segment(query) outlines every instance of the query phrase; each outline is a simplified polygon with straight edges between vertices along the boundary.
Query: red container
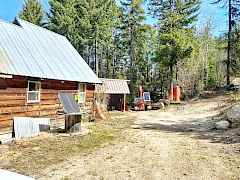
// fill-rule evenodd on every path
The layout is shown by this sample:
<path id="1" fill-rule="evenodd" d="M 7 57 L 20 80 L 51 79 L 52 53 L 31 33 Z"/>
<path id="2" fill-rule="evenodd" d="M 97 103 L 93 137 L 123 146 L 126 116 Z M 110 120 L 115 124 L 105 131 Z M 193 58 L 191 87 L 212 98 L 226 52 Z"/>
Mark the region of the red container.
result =
<path id="1" fill-rule="evenodd" d="M 175 86 L 174 88 L 173 86 L 173 100 L 177 102 L 180 102 L 181 93 L 180 88 L 179 86 Z"/>
<path id="2" fill-rule="evenodd" d="M 174 98 L 173 91 L 173 85 L 171 83 L 171 86 L 169 90 L 169 96 L 168 97 L 169 101 L 173 101 L 173 96 Z"/>

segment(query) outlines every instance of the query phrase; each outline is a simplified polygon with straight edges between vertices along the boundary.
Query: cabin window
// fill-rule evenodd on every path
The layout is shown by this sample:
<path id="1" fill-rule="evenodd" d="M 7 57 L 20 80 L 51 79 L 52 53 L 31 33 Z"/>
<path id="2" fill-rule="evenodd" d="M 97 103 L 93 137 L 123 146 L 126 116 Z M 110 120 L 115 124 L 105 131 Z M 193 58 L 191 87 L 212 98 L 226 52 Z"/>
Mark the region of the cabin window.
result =
<path id="1" fill-rule="evenodd" d="M 35 103 L 40 102 L 40 95 L 41 83 L 37 81 L 28 81 L 27 97 L 27 103 Z"/>
<path id="2" fill-rule="evenodd" d="M 84 84 L 79 84 L 79 92 L 78 103 L 84 103 L 86 98 L 86 85 Z"/>

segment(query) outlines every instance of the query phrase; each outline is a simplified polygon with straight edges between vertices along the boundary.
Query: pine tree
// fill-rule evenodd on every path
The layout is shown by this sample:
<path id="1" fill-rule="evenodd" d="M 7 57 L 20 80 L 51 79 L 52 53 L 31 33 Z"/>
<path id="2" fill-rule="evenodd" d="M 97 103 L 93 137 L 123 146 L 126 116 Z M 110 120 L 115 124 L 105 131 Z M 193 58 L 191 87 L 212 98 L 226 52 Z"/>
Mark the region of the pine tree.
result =
<path id="1" fill-rule="evenodd" d="M 236 42 L 234 38 L 235 28 L 238 27 L 238 23 L 240 15 L 240 4 L 239 0 L 216 0 L 212 2 L 214 3 L 212 4 L 224 4 L 224 6 L 228 8 L 228 34 L 227 32 L 228 40 L 227 52 L 226 69 L 226 81 L 227 85 L 230 85 L 230 77 L 232 73 L 231 70 L 236 74 L 236 66 L 238 66 L 235 61 L 236 57 L 235 50 L 234 50 L 236 46 Z"/>
<path id="2" fill-rule="evenodd" d="M 149 6 L 154 17 L 158 18 L 159 32 L 159 48 L 156 54 L 157 61 L 163 61 L 163 65 L 164 64 L 169 67 L 171 79 L 173 78 L 173 68 L 176 67 L 176 78 L 177 80 L 178 67 L 178 63 L 184 59 L 190 57 L 192 50 L 191 43 L 193 36 L 193 32 L 194 28 L 193 24 L 197 19 L 197 13 L 199 9 L 200 5 L 199 0 L 188 1 L 176 0 L 166 0 L 160 1 L 154 0 L 150 0 L 150 6 Z"/>
<path id="3" fill-rule="evenodd" d="M 100 77 L 110 76 L 112 75 L 105 72 L 107 68 L 109 73 L 112 66 L 113 55 L 112 57 L 111 53 L 113 46 L 113 34 L 117 21 L 117 17 L 118 9 L 114 0 L 67 0 L 69 1 L 61 0 L 51 0 L 50 3 L 49 26 L 50 29 L 67 37 L 78 51 L 84 58 L 87 62 L 96 72 Z"/>
<path id="4" fill-rule="evenodd" d="M 44 12 L 43 8 L 41 4 L 38 0 L 25 0 L 25 2 L 22 9 L 19 14 L 19 17 L 22 19 L 37 25 L 42 26 L 43 24 Z"/>
<path id="5" fill-rule="evenodd" d="M 49 22 L 48 27 L 49 29 L 58 33 L 65 36 L 69 40 L 78 51 L 81 52 L 82 44 L 83 39 L 84 35 L 83 31 L 81 31 L 81 25 L 82 21 L 78 21 L 79 17 L 78 18 L 78 13 L 76 9 L 77 1 L 75 0 L 67 0 L 69 1 L 61 0 L 52 0 L 49 2 L 50 6 L 50 13 L 48 14 Z"/>
<path id="6" fill-rule="evenodd" d="M 111 52 L 114 47 L 114 30 L 118 21 L 118 9 L 114 0 L 88 0 L 85 7 L 86 11 L 88 12 L 89 28 L 87 36 L 91 38 L 88 39 L 88 47 L 93 48 L 94 63 L 96 74 L 97 74 L 101 77 L 106 77 L 111 76 L 111 74 L 105 72 L 107 71 L 105 70 L 110 71 L 112 65 L 111 64 L 113 56 L 111 56 Z"/>
<path id="7" fill-rule="evenodd" d="M 147 44 L 146 37 L 147 26 L 144 25 L 145 15 L 143 7 L 144 0 L 126 0 L 121 2 L 122 10 L 122 24 L 121 28 L 122 32 L 121 36 L 122 44 L 123 51 L 125 52 L 124 58 L 126 63 L 125 67 L 128 67 L 127 77 L 131 80 L 130 84 L 132 92 L 131 93 L 132 97 L 137 97 L 138 87 L 145 79 L 146 72 L 147 68 L 146 49 Z"/>

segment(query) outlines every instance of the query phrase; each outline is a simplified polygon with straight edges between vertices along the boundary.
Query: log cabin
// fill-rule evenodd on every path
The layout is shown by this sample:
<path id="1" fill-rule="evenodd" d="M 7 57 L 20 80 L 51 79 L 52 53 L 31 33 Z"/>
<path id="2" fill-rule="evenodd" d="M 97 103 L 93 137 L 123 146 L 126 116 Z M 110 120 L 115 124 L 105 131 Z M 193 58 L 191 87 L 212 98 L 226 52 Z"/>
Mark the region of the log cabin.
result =
<path id="1" fill-rule="evenodd" d="M 47 117 L 54 119 L 58 122 L 64 121 L 64 117 L 58 113 L 62 108 L 58 98 L 58 93 L 63 91 L 79 95 L 78 101 L 80 106 L 85 108 L 90 114 L 93 109 L 94 94 L 95 88 L 95 84 L 102 83 L 95 74 L 67 39 L 63 36 L 20 19 L 15 19 L 14 23 L 10 23 L 0 20 L 0 134 L 7 133 L 12 131 L 13 121 L 14 117 Z"/>

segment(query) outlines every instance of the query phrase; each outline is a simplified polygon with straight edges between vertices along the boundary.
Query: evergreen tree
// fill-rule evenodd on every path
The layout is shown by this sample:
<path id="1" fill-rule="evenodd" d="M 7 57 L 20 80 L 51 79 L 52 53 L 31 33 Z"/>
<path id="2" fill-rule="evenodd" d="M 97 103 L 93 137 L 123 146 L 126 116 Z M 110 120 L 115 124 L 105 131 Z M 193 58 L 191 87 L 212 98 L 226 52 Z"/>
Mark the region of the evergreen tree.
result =
<path id="1" fill-rule="evenodd" d="M 19 17 L 22 19 L 37 25 L 42 26 L 43 24 L 44 12 L 43 8 L 41 4 L 38 0 L 25 0 L 25 2 L 22 9 L 19 14 Z"/>
<path id="2" fill-rule="evenodd" d="M 200 7 L 200 0 L 153 0 L 149 0 L 149 8 L 150 14 L 152 14 L 159 22 L 162 20 L 166 20 L 168 17 L 168 15 L 176 16 L 174 21 L 178 23 L 176 24 L 171 24 L 174 26 L 185 27 L 190 28 L 197 19 L 198 15 L 198 11 Z"/>
<path id="3" fill-rule="evenodd" d="M 155 0 L 150 0 L 150 8 L 153 15 L 155 17 L 160 21 L 158 21 L 159 29 L 159 48 L 156 54 L 157 61 L 163 61 L 163 65 L 164 64 L 169 67 L 171 79 L 173 78 L 173 68 L 176 67 L 176 78 L 177 80 L 178 67 L 178 63 L 182 60 L 191 56 L 192 48 L 191 43 L 194 35 L 193 32 L 194 28 L 194 23 L 197 19 L 197 13 L 199 9 L 200 5 L 199 0 L 188 1 L 176 0 L 165 0 L 161 1 Z"/>
<path id="4" fill-rule="evenodd" d="M 50 6 L 50 13 L 48 14 L 49 20 L 48 28 L 51 30 L 63 35 L 70 40 L 70 41 L 76 49 L 80 52 L 81 52 L 83 37 L 84 39 L 84 34 L 81 28 L 82 23 L 81 18 L 82 17 L 78 17 L 78 13 L 76 9 L 77 4 L 77 0 L 67 0 L 69 1 L 63 0 L 52 0 L 49 2 Z"/>
<path id="5" fill-rule="evenodd" d="M 235 50 L 237 46 L 236 44 L 237 42 L 235 38 L 233 37 L 237 37 L 233 34 L 237 32 L 236 29 L 237 26 L 238 28 L 238 23 L 240 15 L 240 4 L 239 0 L 216 0 L 212 2 L 214 3 L 212 4 L 224 4 L 223 7 L 225 6 L 226 7 L 227 5 L 228 11 L 228 34 L 227 32 L 228 40 L 227 52 L 226 69 L 226 81 L 227 85 L 230 85 L 230 77 L 232 74 L 233 71 L 236 75 L 236 66 L 238 66 L 236 63 L 236 50 Z"/>
<path id="6" fill-rule="evenodd" d="M 87 43 L 88 48 L 92 49 L 92 53 L 94 57 L 94 68 L 97 74 L 101 77 L 107 77 L 111 76 L 111 69 L 113 58 L 111 52 L 114 47 L 114 31 L 116 26 L 118 22 L 118 9 L 116 4 L 114 0 L 88 0 L 85 4 L 85 9 L 88 13 L 88 17 L 89 27 L 87 37 L 89 37 Z M 84 7 L 84 5 L 80 5 L 80 9 Z"/>
<path id="7" fill-rule="evenodd" d="M 50 29 L 67 37 L 78 51 L 84 58 L 88 63 L 96 72 L 100 77 L 107 76 L 112 76 L 104 71 L 108 68 L 107 72 L 111 72 L 112 60 L 113 57 L 110 52 L 112 50 L 114 41 L 113 35 L 115 26 L 116 26 L 118 9 L 114 0 L 51 0 L 50 3 L 49 26 Z"/>
<path id="8" fill-rule="evenodd" d="M 147 27 L 144 23 L 145 17 L 145 13 L 143 7 L 143 0 L 127 0 L 121 1 L 122 11 L 122 25 L 121 27 L 122 33 L 121 35 L 123 47 L 125 53 L 124 58 L 125 58 L 126 66 L 124 67 L 128 67 L 127 77 L 131 80 L 130 85 L 131 93 L 132 97 L 137 97 L 138 87 L 145 79 L 146 72 L 147 68 L 147 61 L 146 56 L 147 39 L 146 35 Z"/>

